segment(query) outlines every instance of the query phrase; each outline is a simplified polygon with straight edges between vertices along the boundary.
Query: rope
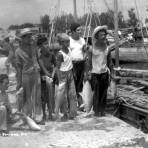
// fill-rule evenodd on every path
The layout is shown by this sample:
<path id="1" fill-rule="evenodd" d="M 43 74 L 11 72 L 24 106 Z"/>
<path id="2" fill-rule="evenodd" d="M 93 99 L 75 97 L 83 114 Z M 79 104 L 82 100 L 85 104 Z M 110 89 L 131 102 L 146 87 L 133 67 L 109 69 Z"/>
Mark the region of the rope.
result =
<path id="1" fill-rule="evenodd" d="M 115 115 L 119 109 L 119 108 L 122 102 L 123 104 L 123 102 L 128 106 L 130 106 L 134 104 L 132 103 L 128 103 L 126 100 L 126 98 L 131 99 L 130 97 L 121 96 L 117 96 L 119 97 L 116 97 L 116 102 L 118 100 L 119 103 L 116 109 L 114 110 L 116 111 L 113 111 L 112 115 Z"/>
<path id="2" fill-rule="evenodd" d="M 120 96 L 119 96 L 115 99 L 119 99 L 122 103 L 123 101 L 126 105 L 130 106 L 134 104 L 132 103 L 128 103 L 126 100 L 126 98 L 131 99 L 130 97 Z"/>
<path id="3" fill-rule="evenodd" d="M 90 14 L 87 14 L 87 16 L 85 26 L 84 33 L 83 37 L 87 36 L 86 35 L 87 26 L 89 17 Z"/>
<path id="4" fill-rule="evenodd" d="M 107 2 L 108 1 L 104 0 L 104 2 L 108 10 L 108 11 L 112 11 L 109 7 Z M 112 18 L 112 23 L 114 26 L 114 18 Z M 108 16 L 110 17 L 109 14 Z M 108 13 L 107 12 L 107 14 L 108 14 Z"/>
<path id="5" fill-rule="evenodd" d="M 144 44 L 144 36 L 141 23 L 142 21 L 140 19 L 139 10 L 138 9 L 136 0 L 135 0 L 135 4 L 137 12 L 138 19 L 140 22 L 140 28 L 143 40 L 143 45 L 146 52 L 147 57 L 148 56 L 148 52 L 146 46 Z"/>

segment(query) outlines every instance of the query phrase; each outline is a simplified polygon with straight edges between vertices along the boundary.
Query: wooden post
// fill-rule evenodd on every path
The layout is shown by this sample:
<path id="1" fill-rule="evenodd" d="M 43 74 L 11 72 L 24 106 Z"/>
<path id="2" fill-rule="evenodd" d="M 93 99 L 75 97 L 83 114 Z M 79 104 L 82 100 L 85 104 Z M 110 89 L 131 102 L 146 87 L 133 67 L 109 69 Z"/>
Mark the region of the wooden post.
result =
<path id="1" fill-rule="evenodd" d="M 117 1 L 119 0 L 114 0 L 114 12 L 115 10 L 114 15 L 114 21 L 115 25 L 114 23 L 115 27 L 115 56 L 116 54 L 115 64 L 116 68 L 119 67 L 119 43 L 118 30 L 118 5 Z"/>
<path id="2" fill-rule="evenodd" d="M 76 0 L 73 0 L 74 10 L 74 16 L 76 22 L 77 20 L 77 11 Z"/>
<path id="3" fill-rule="evenodd" d="M 115 25 L 114 29 L 115 27 L 114 33 L 115 31 L 115 67 L 118 68 L 119 66 L 119 45 L 118 30 L 118 5 L 117 1 L 119 0 L 114 0 L 114 27 Z M 117 94 L 117 88 L 116 81 L 117 80 L 113 79 L 111 81 L 111 87 L 112 95 L 114 96 L 114 100 L 116 98 Z M 115 76 L 116 74 L 114 71 L 113 75 Z"/>

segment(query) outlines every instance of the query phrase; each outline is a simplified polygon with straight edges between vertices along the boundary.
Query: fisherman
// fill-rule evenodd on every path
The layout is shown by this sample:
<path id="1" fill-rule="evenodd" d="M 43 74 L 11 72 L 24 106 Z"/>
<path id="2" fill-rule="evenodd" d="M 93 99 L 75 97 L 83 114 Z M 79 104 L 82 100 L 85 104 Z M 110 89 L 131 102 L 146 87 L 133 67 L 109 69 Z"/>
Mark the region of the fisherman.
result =
<path id="1" fill-rule="evenodd" d="M 59 118 L 59 108 L 60 110 L 62 106 L 63 108 L 62 113 L 63 111 L 64 115 L 62 119 L 73 119 L 76 117 L 77 113 L 77 99 L 75 87 L 73 75 L 72 69 L 73 67 L 71 56 L 71 52 L 69 48 L 70 41 L 68 35 L 64 33 L 62 33 L 58 35 L 59 43 L 61 45 L 61 49 L 58 53 L 57 58 L 57 62 L 56 64 L 57 68 L 57 72 L 59 83 L 57 89 L 56 100 L 55 105 L 55 109 L 56 117 Z"/>
<path id="2" fill-rule="evenodd" d="M 50 78 L 52 78 L 53 77 L 53 73 L 55 65 L 55 56 L 49 51 L 49 47 L 47 38 L 45 37 L 39 37 L 37 41 L 37 45 L 38 45 L 40 49 L 39 64 L 41 69 L 40 73 L 41 77 L 41 93 L 42 105 L 43 115 L 43 119 L 41 120 L 45 121 L 46 119 L 46 112 L 45 114 L 46 105 L 47 103 L 48 111 L 48 119 L 51 120 L 52 118 L 52 114 L 54 110 L 54 97 L 53 90 L 54 88 L 53 83 L 50 83 L 50 85 L 47 81 L 47 77 Z"/>
<path id="3" fill-rule="evenodd" d="M 22 110 L 25 114 L 29 116 L 35 120 L 37 120 L 37 117 L 41 117 L 36 115 L 41 115 L 41 90 L 40 85 L 41 87 L 40 76 L 40 68 L 37 59 L 37 48 L 32 40 L 32 33 L 30 29 L 29 28 L 25 28 L 21 31 L 20 35 L 21 41 L 20 48 L 17 49 L 15 53 L 16 57 L 16 61 L 18 72 L 18 77 L 17 90 L 19 90 L 22 86 L 23 90 L 23 102 L 22 106 L 23 106 Z"/>
<path id="4" fill-rule="evenodd" d="M 8 128 L 7 123 L 10 118 L 12 111 L 8 97 L 7 93 L 6 92 L 7 88 L 8 90 L 9 81 L 8 76 L 5 74 L 1 74 L 0 77 L 0 134 L 3 136 L 7 135 L 9 132 Z"/>
<path id="5" fill-rule="evenodd" d="M 85 74 L 85 78 L 89 79 L 91 83 L 92 89 L 94 91 L 93 100 L 93 105 L 94 115 L 97 116 L 105 116 L 105 110 L 107 99 L 107 93 L 108 87 L 110 83 L 110 76 L 113 65 L 112 66 L 111 55 L 111 50 L 112 52 L 115 48 L 115 44 L 108 45 L 106 37 L 108 33 L 107 28 L 107 26 L 103 25 L 105 26 L 99 26 L 94 29 L 92 36 L 92 49 L 89 50 L 89 53 L 87 59 L 88 59 L 86 63 L 87 71 Z M 127 41 L 125 40 L 124 39 L 119 42 L 119 45 L 121 45 Z"/>
<path id="6" fill-rule="evenodd" d="M 71 24 L 70 29 L 71 33 L 70 40 L 70 48 L 72 57 L 73 67 L 74 74 L 74 78 L 76 89 L 77 96 L 78 100 L 78 105 L 80 106 L 82 102 L 79 94 L 82 90 L 83 85 L 84 69 L 85 63 L 84 56 L 85 46 L 85 42 L 84 38 L 81 37 L 81 28 L 80 24 L 76 23 L 72 23 L 74 24 Z"/>

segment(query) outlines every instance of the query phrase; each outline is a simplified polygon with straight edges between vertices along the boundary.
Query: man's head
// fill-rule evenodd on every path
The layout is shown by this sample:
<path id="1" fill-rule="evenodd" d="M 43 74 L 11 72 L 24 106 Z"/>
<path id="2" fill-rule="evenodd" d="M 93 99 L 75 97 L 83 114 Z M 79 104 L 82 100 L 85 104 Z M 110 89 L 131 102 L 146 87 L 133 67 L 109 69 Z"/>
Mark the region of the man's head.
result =
<path id="1" fill-rule="evenodd" d="M 69 47 L 70 41 L 69 36 L 65 33 L 59 33 L 57 36 L 59 44 L 63 47 Z"/>
<path id="2" fill-rule="evenodd" d="M 48 39 L 45 37 L 38 37 L 37 41 L 37 45 L 40 47 L 44 47 L 47 48 L 48 46 Z"/>
<path id="3" fill-rule="evenodd" d="M 20 37 L 21 39 L 23 44 L 27 45 L 31 45 L 32 41 L 32 33 L 30 28 L 26 28 L 22 29 L 22 31 L 20 33 Z"/>
<path id="4" fill-rule="evenodd" d="M 94 38 L 100 42 L 102 43 L 106 43 L 107 30 L 107 26 L 103 25 L 105 26 L 99 26 L 95 28 L 93 34 L 93 38 Z"/>
<path id="5" fill-rule="evenodd" d="M 77 23 L 72 23 L 70 27 L 70 29 L 71 33 L 74 38 L 79 38 L 80 37 L 82 32 L 80 31 L 82 31 L 81 26 L 81 25 Z"/>
<path id="6" fill-rule="evenodd" d="M 0 74 L 0 90 L 3 91 L 7 90 L 9 85 L 9 80 L 8 75 L 4 74 Z"/>
<path id="7" fill-rule="evenodd" d="M 42 50 L 41 49 L 42 54 L 47 55 L 49 55 L 49 48 L 48 39 L 45 37 L 38 37 L 37 42 L 37 46 L 39 46 Z"/>

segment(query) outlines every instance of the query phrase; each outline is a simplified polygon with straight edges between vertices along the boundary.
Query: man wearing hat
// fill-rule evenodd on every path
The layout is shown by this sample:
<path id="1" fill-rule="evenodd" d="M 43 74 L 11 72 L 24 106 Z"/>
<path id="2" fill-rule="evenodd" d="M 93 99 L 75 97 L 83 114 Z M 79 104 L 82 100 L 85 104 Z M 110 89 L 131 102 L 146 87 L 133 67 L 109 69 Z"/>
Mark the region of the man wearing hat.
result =
<path id="1" fill-rule="evenodd" d="M 73 76 L 73 72 L 72 70 L 73 66 L 71 56 L 71 52 L 69 48 L 70 41 L 68 35 L 64 33 L 60 33 L 62 34 L 58 34 L 58 39 L 60 46 L 61 44 L 61 49 L 58 54 L 57 57 L 57 72 L 59 83 L 57 89 L 56 99 L 55 106 L 55 111 L 57 118 L 59 115 L 59 108 L 60 110 L 62 106 L 64 115 L 63 118 L 68 118 L 72 119 L 76 116 L 77 112 L 77 99 L 75 87 Z"/>
<path id="2" fill-rule="evenodd" d="M 30 29 L 28 28 L 26 28 L 21 31 L 20 36 L 21 39 L 20 48 L 17 49 L 15 54 L 16 56 L 16 61 L 18 72 L 18 82 L 17 87 L 18 91 L 22 86 L 24 92 L 23 97 L 22 111 L 24 112 L 29 116 L 36 120 L 37 114 L 41 114 L 41 103 L 40 80 L 40 72 L 39 74 L 40 69 L 37 60 L 37 48 L 33 42 L 32 39 L 32 33 Z"/>
<path id="3" fill-rule="evenodd" d="M 94 92 L 93 101 L 93 105 L 94 115 L 97 116 L 104 116 L 105 114 L 105 110 L 107 98 L 107 90 L 109 85 L 110 71 L 109 69 L 113 66 L 111 60 L 111 54 L 110 56 L 111 51 L 115 49 L 114 46 L 116 45 L 114 44 L 108 46 L 107 38 L 106 37 L 108 32 L 107 27 L 107 26 L 103 25 L 105 26 L 99 26 L 94 29 L 92 36 L 92 49 L 91 49 L 89 54 L 88 55 L 87 67 L 89 72 L 88 73 L 92 75 L 90 76 L 89 74 L 89 79 L 91 78 L 91 80 L 90 80 L 92 88 Z M 124 40 L 119 42 L 120 45 L 124 43 L 125 42 Z"/>

